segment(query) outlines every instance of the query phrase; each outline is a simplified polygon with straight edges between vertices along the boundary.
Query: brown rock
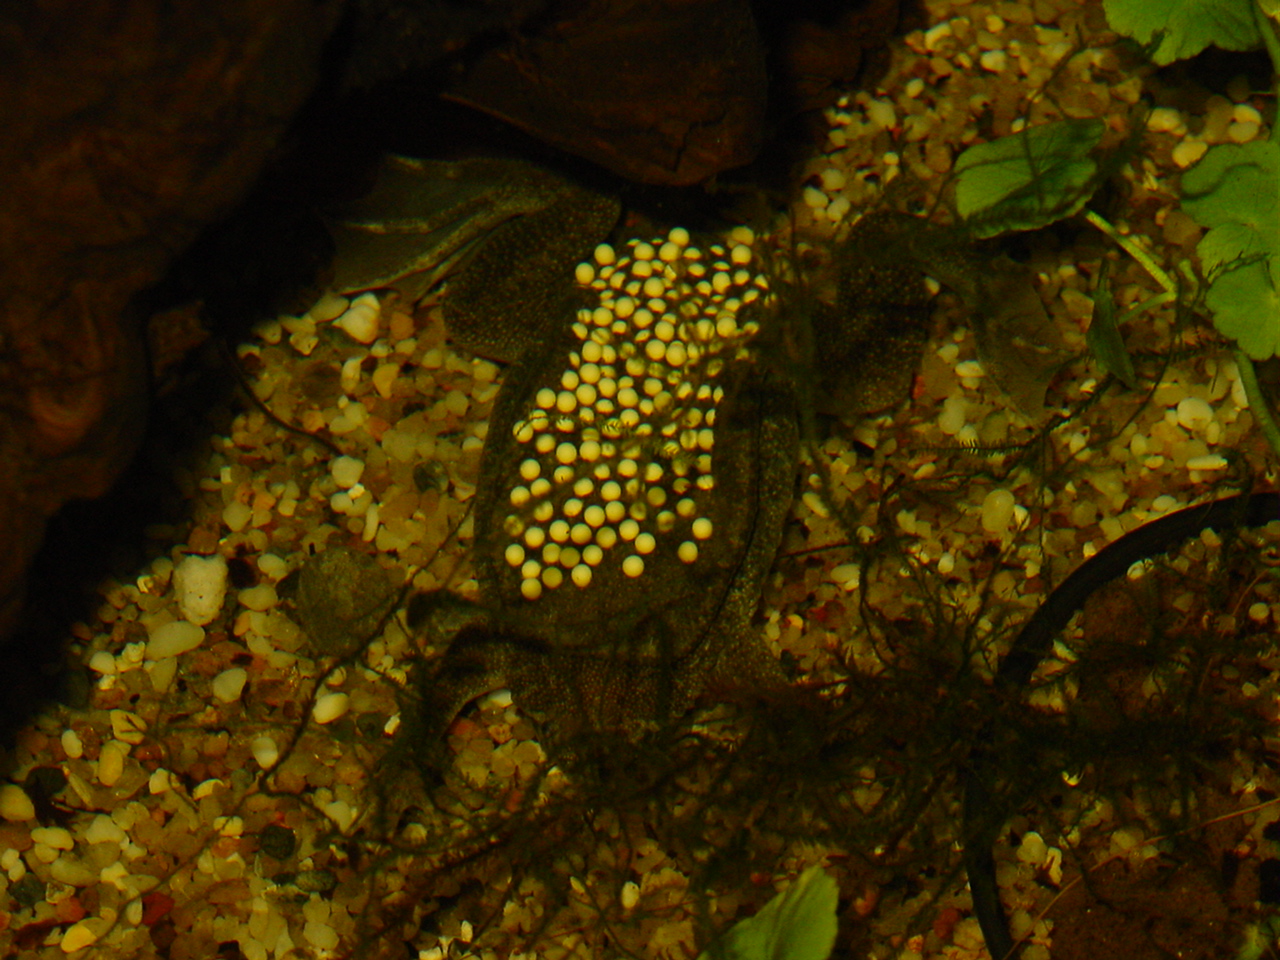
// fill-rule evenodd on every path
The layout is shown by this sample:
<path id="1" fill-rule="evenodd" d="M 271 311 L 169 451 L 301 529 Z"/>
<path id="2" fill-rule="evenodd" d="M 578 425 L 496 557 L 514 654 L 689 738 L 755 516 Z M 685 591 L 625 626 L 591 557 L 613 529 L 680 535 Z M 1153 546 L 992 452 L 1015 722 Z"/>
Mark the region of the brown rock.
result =
<path id="1" fill-rule="evenodd" d="M 0 257 L 0 542 L 0 636 L 10 628 L 21 598 L 21 575 L 42 537 L 46 519 L 67 500 L 101 495 L 113 482 L 138 442 L 146 408 L 147 380 L 140 324 L 129 312 L 131 297 L 155 281 L 202 226 L 228 211 L 252 182 L 299 105 L 314 85 L 322 45 L 342 8 L 338 0 L 195 0 L 175 6 L 152 0 L 109 0 L 7 4 L 0 14 Z"/>
<path id="2" fill-rule="evenodd" d="M 764 52 L 747 0 L 590 0 L 562 16 L 547 16 L 544 27 L 485 53 L 447 96 L 511 122 L 545 141 L 640 182 L 673 185 L 691 184 L 754 159 L 763 139 L 767 87 Z"/>

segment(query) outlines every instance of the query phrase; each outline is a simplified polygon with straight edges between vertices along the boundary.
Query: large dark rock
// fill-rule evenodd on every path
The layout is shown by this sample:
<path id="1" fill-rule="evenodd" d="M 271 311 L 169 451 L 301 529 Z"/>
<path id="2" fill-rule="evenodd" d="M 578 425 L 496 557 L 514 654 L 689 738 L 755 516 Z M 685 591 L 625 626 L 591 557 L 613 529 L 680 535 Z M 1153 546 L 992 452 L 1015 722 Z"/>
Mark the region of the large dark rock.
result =
<path id="1" fill-rule="evenodd" d="M 138 442 L 144 422 L 148 380 L 141 322 L 128 309 L 135 294 L 153 284 L 205 224 L 229 211 L 254 180 L 317 79 L 322 49 L 342 9 L 341 0 L 191 0 L 177 5 L 150 0 L 39 3 L 22 0 L 0 8 L 0 265 L 0 632 L 9 630 L 21 601 L 22 572 L 41 541 L 46 519 L 67 500 L 99 496 L 112 484 Z"/>

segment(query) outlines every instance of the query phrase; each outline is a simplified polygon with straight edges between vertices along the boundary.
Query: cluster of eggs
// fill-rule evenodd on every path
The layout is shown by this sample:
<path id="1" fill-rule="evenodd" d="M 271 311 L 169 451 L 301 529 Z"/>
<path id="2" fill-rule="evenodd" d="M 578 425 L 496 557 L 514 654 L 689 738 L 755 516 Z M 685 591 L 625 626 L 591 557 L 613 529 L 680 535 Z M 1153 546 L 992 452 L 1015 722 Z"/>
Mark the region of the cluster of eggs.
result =
<path id="1" fill-rule="evenodd" d="M 728 363 L 743 356 L 759 322 L 738 316 L 742 308 L 769 296 L 767 279 L 751 268 L 753 236 L 743 227 L 704 250 L 692 245 L 687 231 L 676 227 L 663 240 L 631 240 L 621 252 L 604 243 L 575 270 L 578 285 L 598 296 L 598 306 L 580 309 L 572 327 L 575 341 L 556 385 L 538 389 L 529 408 L 512 426 L 515 441 L 528 450 L 506 495 L 511 509 L 505 520 L 505 562 L 521 571 L 521 595 L 534 601 L 567 580 L 582 589 L 591 584 L 595 569 L 613 559 L 627 578 L 641 577 L 650 557 L 672 539 L 678 560 L 690 565 L 699 558 L 699 543 L 713 537 L 713 524 L 703 508 L 717 484 L 712 470 L 717 408 L 725 394 L 718 380 Z"/>

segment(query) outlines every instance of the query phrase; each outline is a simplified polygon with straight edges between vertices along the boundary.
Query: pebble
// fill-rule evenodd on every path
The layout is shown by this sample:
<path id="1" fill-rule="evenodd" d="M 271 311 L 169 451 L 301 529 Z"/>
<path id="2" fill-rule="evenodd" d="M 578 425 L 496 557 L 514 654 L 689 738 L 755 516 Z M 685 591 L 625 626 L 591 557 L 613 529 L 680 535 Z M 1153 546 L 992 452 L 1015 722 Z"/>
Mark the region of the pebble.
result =
<path id="1" fill-rule="evenodd" d="M 1262 117 L 1260 113 L 1256 108 L 1249 104 L 1242 103 L 1234 105 L 1232 109 L 1232 119 L 1239 123 L 1251 123 L 1256 125 L 1261 123 Z"/>
<path id="2" fill-rule="evenodd" d="M 827 205 L 828 199 L 825 193 L 819 188 L 812 186 L 806 186 L 803 192 L 803 198 L 805 205 L 814 210 L 823 210 Z"/>
<path id="3" fill-rule="evenodd" d="M 832 569 L 830 574 L 832 581 L 848 592 L 855 590 L 860 585 L 861 569 L 858 563 L 850 563 L 836 566 Z"/>
<path id="4" fill-rule="evenodd" d="M 275 554 L 266 553 L 262 555 L 257 562 L 258 569 L 265 575 L 277 581 L 283 578 L 289 571 L 289 565 L 284 559 Z"/>
<path id="5" fill-rule="evenodd" d="M 334 822 L 340 832 L 346 833 L 355 821 L 356 811 L 350 804 L 342 800 L 336 800 L 325 805 L 323 811 L 327 817 Z"/>
<path id="6" fill-rule="evenodd" d="M 84 840 L 90 844 L 108 842 L 118 843 L 128 837 L 125 831 L 113 821 L 108 814 L 97 814 L 90 822 L 83 834 Z"/>
<path id="7" fill-rule="evenodd" d="M 996 488 L 987 493 L 982 505 L 981 518 L 982 529 L 987 533 L 994 536 L 1002 536 L 1006 534 L 1014 515 L 1015 498 L 1011 492 L 1002 488 Z"/>
<path id="8" fill-rule="evenodd" d="M 371 344 L 377 339 L 380 327 L 381 304 L 374 293 L 365 293 L 355 299 L 347 310 L 334 320 L 334 324 L 345 332 L 353 339 L 362 344 Z"/>
<path id="9" fill-rule="evenodd" d="M 1184 128 L 1184 123 L 1181 114 L 1177 109 L 1166 107 L 1152 109 L 1147 119 L 1147 129 L 1154 132 L 1178 133 Z"/>
<path id="10" fill-rule="evenodd" d="M 628 881 L 624 883 L 620 892 L 620 903 L 624 910 L 629 911 L 633 909 L 638 904 L 640 897 L 640 889 L 638 884 L 633 881 Z"/>
<path id="11" fill-rule="evenodd" d="M 87 922 L 82 920 L 66 930 L 60 942 L 61 951 L 69 955 L 96 943 L 100 935 L 89 926 Z"/>
<path id="12" fill-rule="evenodd" d="M 183 619 L 161 625 L 152 631 L 146 647 L 146 658 L 153 661 L 181 655 L 195 649 L 201 645 L 205 636 L 204 628 Z"/>
<path id="13" fill-rule="evenodd" d="M 324 695 L 317 699 L 313 711 L 313 718 L 317 724 L 327 724 L 336 720 L 345 715 L 350 710 L 350 698 L 346 693 L 336 692 Z"/>
<path id="14" fill-rule="evenodd" d="M 247 682 L 247 672 L 244 668 L 234 667 L 221 672 L 214 677 L 211 683 L 211 688 L 215 697 L 222 703 L 231 703 L 238 700 Z"/>
<path id="15" fill-rule="evenodd" d="M 187 621 L 198 626 L 203 626 L 213 621 L 221 610 L 226 594 L 228 570 L 225 558 L 220 555 L 207 556 L 187 555 L 174 570 L 174 587 L 180 612 Z"/>
<path id="16" fill-rule="evenodd" d="M 240 591 L 237 598 L 239 603 L 251 611 L 264 612 L 273 608 L 278 602 L 278 597 L 274 585 L 267 583 L 262 583 L 250 588 Z"/>
<path id="17" fill-rule="evenodd" d="M 110 787 L 115 785 L 123 775 L 124 763 L 128 753 L 127 745 L 117 740 L 111 740 L 102 745 L 97 764 L 97 780 L 104 786 Z"/>
<path id="18" fill-rule="evenodd" d="M 78 759 L 83 756 L 83 744 L 80 737 L 74 729 L 68 729 L 63 731 L 60 737 L 60 743 L 64 751 L 69 759 Z"/>
<path id="19" fill-rule="evenodd" d="M 261 769 L 268 770 L 275 766 L 279 759 L 279 748 L 274 739 L 266 734 L 253 739 L 250 746 L 251 753 Z"/>
<path id="20" fill-rule="evenodd" d="M 897 121 L 895 109 L 891 101 L 882 99 L 868 101 L 865 109 L 869 121 L 875 126 L 882 129 L 891 129 L 896 126 Z"/>
<path id="21" fill-rule="evenodd" d="M 335 483 L 342 489 L 348 489 L 359 483 L 365 468 L 365 463 L 361 460 L 348 456 L 339 456 L 330 463 L 330 473 Z"/>
<path id="22" fill-rule="evenodd" d="M 384 399 L 391 399 L 393 394 L 393 387 L 399 375 L 401 367 L 395 363 L 385 363 L 378 366 L 374 371 L 371 377 L 371 381 L 378 394 Z"/>
<path id="23" fill-rule="evenodd" d="M 250 506 L 237 500 L 230 503 L 225 507 L 222 513 L 222 520 L 232 532 L 242 532 L 252 519 L 253 512 Z"/>
<path id="24" fill-rule="evenodd" d="M 65 827 L 35 827 L 30 832 L 30 837 L 36 843 L 43 844 L 58 850 L 71 850 L 74 846 L 74 840 L 71 834 Z"/>
<path id="25" fill-rule="evenodd" d="M 88 665 L 91 670 L 101 675 L 107 676 L 117 674 L 116 658 L 109 651 L 101 650 L 94 653 L 90 659 Z"/>
<path id="26" fill-rule="evenodd" d="M 837 193 L 844 189 L 846 185 L 846 174 L 838 168 L 831 167 L 825 170 L 820 174 L 822 189 L 828 193 Z"/>
<path id="27" fill-rule="evenodd" d="M 335 319 L 343 314 L 348 308 L 350 304 L 348 299 L 332 292 L 327 292 L 307 312 L 311 319 L 318 322 L 323 322 Z"/>
<path id="28" fill-rule="evenodd" d="M 1176 407 L 1176 413 L 1178 424 L 1189 431 L 1197 432 L 1203 430 L 1214 421 L 1214 411 L 1207 401 L 1198 397 L 1186 397 L 1179 401 Z"/>
<path id="29" fill-rule="evenodd" d="M 1260 124 L 1253 122 L 1233 122 L 1228 128 L 1227 133 L 1228 139 L 1237 144 L 1248 143 L 1257 137 L 1260 131 Z"/>
<path id="30" fill-rule="evenodd" d="M 1194 470 L 1207 471 L 1224 469 L 1228 466 L 1228 462 L 1225 457 L 1217 454 L 1211 454 L 1189 458 L 1186 463 L 1187 470 Z"/>
<path id="31" fill-rule="evenodd" d="M 984 52 L 981 56 L 979 61 L 982 68 L 993 73 L 1002 73 L 1008 68 L 1008 58 L 1005 51 L 997 49 Z"/>
<path id="32" fill-rule="evenodd" d="M 14 784 L 0 785 L 0 817 L 7 821 L 16 822 L 28 821 L 35 818 L 35 810 L 33 802 L 22 788 Z"/>
<path id="33" fill-rule="evenodd" d="M 954 436 L 965 426 L 968 405 L 963 397 L 951 396 L 944 401 L 942 410 L 937 421 L 940 431 L 949 436 Z"/>
<path id="34" fill-rule="evenodd" d="M 145 738 L 147 724 L 140 716 L 133 712 L 117 709 L 110 711 L 109 716 L 113 734 L 118 741 L 135 745 L 142 743 Z"/>
<path id="35" fill-rule="evenodd" d="M 1207 145 L 1204 141 L 1187 139 L 1180 142 L 1173 148 L 1171 156 L 1172 160 L 1179 168 L 1186 169 L 1199 161 L 1207 151 Z"/>

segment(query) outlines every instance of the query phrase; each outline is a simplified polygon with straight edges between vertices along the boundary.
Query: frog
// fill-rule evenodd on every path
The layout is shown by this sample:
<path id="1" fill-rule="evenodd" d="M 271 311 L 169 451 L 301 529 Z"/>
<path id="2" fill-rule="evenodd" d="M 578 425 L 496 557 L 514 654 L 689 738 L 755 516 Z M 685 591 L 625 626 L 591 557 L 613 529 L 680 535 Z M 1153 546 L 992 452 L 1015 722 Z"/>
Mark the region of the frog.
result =
<path id="1" fill-rule="evenodd" d="M 423 627 L 444 634 L 445 649 L 420 683 L 425 735 L 438 742 L 460 711 L 482 695 L 504 687 L 543 723 L 546 737 L 564 743 L 582 733 L 622 731 L 638 736 L 683 718 L 706 693 L 779 689 L 788 681 L 752 622 L 793 501 L 800 442 L 794 387 L 754 346 L 754 338 L 776 308 L 766 275 L 753 269 L 750 243 L 712 243 L 703 249 L 678 227 L 663 237 L 600 245 L 558 283 L 534 260 L 543 290 L 541 328 L 522 323 L 523 348 L 509 361 L 487 433 L 475 499 L 473 560 L 480 597 L 468 616 L 447 604 L 451 628 Z M 484 313 L 468 291 L 492 288 L 465 280 L 446 293 L 446 313 L 469 320 Z M 474 330 L 486 331 L 475 349 L 493 354 L 489 324 L 465 324 L 449 333 L 460 345 L 471 348 Z M 547 222 L 525 219 L 518 231 L 563 230 Z M 553 244 L 555 236 L 527 237 L 526 251 Z"/>
<path id="2" fill-rule="evenodd" d="M 370 199 L 345 212 L 339 246 L 347 261 L 337 273 L 343 292 L 390 285 L 419 292 L 443 281 L 442 307 L 450 339 L 465 350 L 508 365 L 487 433 L 474 505 L 474 563 L 479 595 L 474 605 L 422 597 L 410 604 L 427 647 L 445 651 L 422 672 L 420 733 L 437 748 L 420 751 L 444 767 L 444 733 L 467 704 L 499 688 L 510 688 L 520 704 L 542 719 L 549 738 L 566 740 L 586 731 L 652 731 L 686 715 L 709 692 L 769 691 L 788 682 L 752 622 L 791 507 L 801 441 L 799 405 L 809 402 L 809 371 L 780 361 L 778 328 L 789 321 L 749 230 L 700 246 L 681 228 L 614 247 L 604 242 L 619 217 L 618 202 L 523 162 L 481 160 L 452 164 L 391 157 Z M 815 314 L 809 337 L 823 340 L 824 388 L 842 414 L 900 400 L 924 342 L 920 278 L 888 267 L 868 274 L 865 266 L 889 229 L 874 216 L 841 247 L 836 311 Z M 887 306 L 899 315 L 882 323 Z"/>

